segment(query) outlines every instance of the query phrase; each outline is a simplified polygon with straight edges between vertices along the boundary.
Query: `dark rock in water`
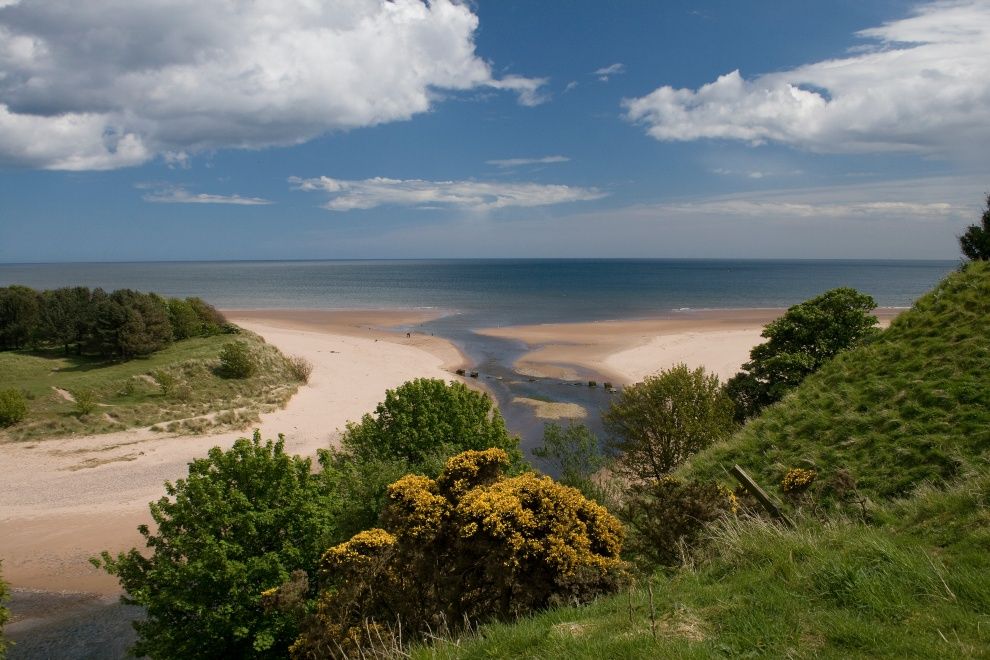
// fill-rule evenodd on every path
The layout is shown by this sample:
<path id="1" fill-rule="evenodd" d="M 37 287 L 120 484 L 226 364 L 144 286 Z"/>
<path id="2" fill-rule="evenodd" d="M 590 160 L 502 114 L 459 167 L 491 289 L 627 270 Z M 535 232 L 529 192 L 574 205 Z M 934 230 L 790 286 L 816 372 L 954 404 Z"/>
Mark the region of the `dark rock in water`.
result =
<path id="1" fill-rule="evenodd" d="M 457 369 L 455 372 L 457 375 L 464 376 L 466 372 L 466 370 L 464 369 Z"/>
<path id="2" fill-rule="evenodd" d="M 49 592 L 14 588 L 9 603 L 11 619 L 3 632 L 13 644 L 8 650 L 8 660 L 61 659 L 76 659 L 109 660 L 128 657 L 128 650 L 138 639 L 131 622 L 144 618 L 144 611 L 140 607 L 121 604 L 118 597 L 87 593 Z"/>
<path id="3" fill-rule="evenodd" d="M 473 371 L 469 374 L 473 378 L 478 378 L 479 376 L 479 372 L 475 371 Z"/>

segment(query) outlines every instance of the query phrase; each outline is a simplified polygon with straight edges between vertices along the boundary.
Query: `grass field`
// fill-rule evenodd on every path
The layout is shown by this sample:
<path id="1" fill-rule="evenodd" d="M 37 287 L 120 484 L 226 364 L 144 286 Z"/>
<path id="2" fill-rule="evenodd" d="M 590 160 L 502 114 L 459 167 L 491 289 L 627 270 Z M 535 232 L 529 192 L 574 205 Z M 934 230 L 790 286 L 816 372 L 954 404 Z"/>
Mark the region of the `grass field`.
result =
<path id="1" fill-rule="evenodd" d="M 182 340 L 146 358 L 123 361 L 111 361 L 90 357 L 68 356 L 59 351 L 41 353 L 24 351 L 0 352 L 1 388 L 12 387 L 23 392 L 27 400 L 28 414 L 25 420 L 2 431 L 7 437 L 18 440 L 35 439 L 72 434 L 104 433 L 138 427 L 150 427 L 169 432 L 201 432 L 211 429 L 244 428 L 257 420 L 260 413 L 284 406 L 299 385 L 281 353 L 252 333 L 242 332 L 236 336 L 224 335 Z M 259 366 L 254 376 L 244 379 L 224 379 L 217 372 L 220 347 L 233 340 L 246 342 Z M 87 413 L 78 400 L 92 399 L 92 411 Z M 162 388 L 161 380 L 171 385 L 167 392 Z"/>

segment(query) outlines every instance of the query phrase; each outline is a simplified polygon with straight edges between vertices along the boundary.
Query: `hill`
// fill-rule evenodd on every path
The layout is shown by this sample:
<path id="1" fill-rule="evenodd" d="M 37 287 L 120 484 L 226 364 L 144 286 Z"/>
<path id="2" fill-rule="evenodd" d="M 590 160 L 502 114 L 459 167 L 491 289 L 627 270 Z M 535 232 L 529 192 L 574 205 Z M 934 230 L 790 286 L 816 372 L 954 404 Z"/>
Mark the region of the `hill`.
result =
<path id="1" fill-rule="evenodd" d="M 485 625 L 466 638 L 414 649 L 413 657 L 565 657 L 569 658 L 738 657 L 990 657 L 990 435 L 990 264 L 974 262 L 945 280 L 900 317 L 875 342 L 844 353 L 723 444 L 698 454 L 681 475 L 726 480 L 725 471 L 738 462 L 773 492 L 791 466 L 815 469 L 823 485 L 842 471 L 855 477 L 859 491 L 870 499 L 865 516 L 853 509 L 809 506 L 797 511 L 793 530 L 758 519 L 733 519 L 710 530 L 710 541 L 690 565 L 644 577 L 628 591 L 583 608 L 558 608 L 512 624 Z M 819 491 L 828 503 L 835 489 Z"/>

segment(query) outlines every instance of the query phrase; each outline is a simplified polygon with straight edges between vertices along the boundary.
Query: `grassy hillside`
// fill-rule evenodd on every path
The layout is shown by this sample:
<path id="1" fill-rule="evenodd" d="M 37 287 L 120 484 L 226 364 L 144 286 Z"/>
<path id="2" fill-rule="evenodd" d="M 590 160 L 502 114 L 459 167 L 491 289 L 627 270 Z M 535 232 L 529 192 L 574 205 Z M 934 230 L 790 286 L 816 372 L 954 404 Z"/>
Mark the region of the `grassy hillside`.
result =
<path id="1" fill-rule="evenodd" d="M 990 451 L 990 263 L 978 262 L 950 276 L 900 316 L 876 342 L 841 354 L 779 403 L 771 407 L 728 442 L 696 456 L 683 472 L 690 475 L 726 479 L 725 471 L 737 462 L 769 489 L 778 487 L 788 467 L 815 467 L 825 479 L 841 468 L 855 476 L 861 491 L 875 499 L 904 495 L 924 480 L 954 478 L 966 463 Z"/>
<path id="2" fill-rule="evenodd" d="M 782 478 L 789 467 L 814 467 L 823 483 L 842 469 L 852 474 L 871 501 L 868 519 L 834 510 L 828 518 L 798 510 L 796 528 L 789 529 L 757 519 L 730 520 L 710 530 L 711 540 L 692 565 L 651 576 L 652 598 L 644 583 L 585 608 L 559 608 L 512 624 L 487 625 L 465 638 L 414 649 L 414 657 L 706 658 L 711 657 L 990 657 L 990 417 L 990 264 L 976 263 L 952 275 L 905 313 L 874 343 L 843 354 L 725 443 L 698 455 L 681 473 L 729 481 L 725 471 L 737 462 L 777 495 Z"/>
<path id="3" fill-rule="evenodd" d="M 0 435 L 19 440 L 85 433 L 104 433 L 136 427 L 157 425 L 158 429 L 170 432 L 198 432 L 218 428 L 244 428 L 257 419 L 260 412 L 283 406 L 297 389 L 298 384 L 281 353 L 252 333 L 243 332 L 235 336 L 223 335 L 182 340 L 146 358 L 118 362 L 89 356 L 65 356 L 62 351 L 42 352 L 16 351 L 0 352 L 0 387 L 21 390 L 27 398 L 28 414 L 26 420 L 1 431 Z M 257 373 L 249 379 L 225 379 L 216 373 L 221 346 L 234 339 L 248 344 L 259 365 Z M 70 395 L 90 391 L 97 405 L 93 413 L 81 415 Z M 176 381 L 171 391 L 165 394 L 154 375 L 163 370 Z"/>

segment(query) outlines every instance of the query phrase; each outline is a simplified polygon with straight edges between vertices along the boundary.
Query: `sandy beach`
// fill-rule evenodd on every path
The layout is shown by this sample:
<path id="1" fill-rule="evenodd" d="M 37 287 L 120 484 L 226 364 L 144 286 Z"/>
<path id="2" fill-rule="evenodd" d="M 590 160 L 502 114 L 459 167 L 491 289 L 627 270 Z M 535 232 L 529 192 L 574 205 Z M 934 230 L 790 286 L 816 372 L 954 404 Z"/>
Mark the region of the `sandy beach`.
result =
<path id="1" fill-rule="evenodd" d="M 188 461 L 204 455 L 211 446 L 227 446 L 249 432 L 232 432 L 203 436 L 164 436 L 144 428 L 111 434 L 0 444 L 0 552 L 5 580 L 16 588 L 104 593 L 120 592 L 116 580 L 92 568 L 86 559 L 104 549 L 115 551 L 142 545 L 137 525 L 150 522 L 147 504 L 163 495 L 163 482 L 184 477 Z M 345 423 L 371 411 L 387 390 L 416 377 L 452 378 L 462 359 L 456 347 L 439 338 L 385 330 L 429 319 L 429 314 L 414 312 L 228 312 L 228 318 L 280 348 L 287 355 L 302 355 L 315 365 L 309 384 L 301 387 L 285 409 L 263 415 L 260 428 L 265 438 L 285 433 L 288 452 L 309 456 L 334 442 Z"/>
<path id="2" fill-rule="evenodd" d="M 116 551 L 142 545 L 136 527 L 149 521 L 147 503 L 163 495 L 163 482 L 184 477 L 188 461 L 206 454 L 210 446 L 228 446 L 247 431 L 201 436 L 168 436 L 142 428 L 119 433 L 19 443 L 0 443 L 0 551 L 5 579 L 17 588 L 109 594 L 120 591 L 115 580 L 93 569 L 86 560 L 104 549 Z M 454 370 L 467 364 L 456 347 L 442 338 L 387 329 L 412 326 L 435 317 L 437 313 L 417 312 L 227 310 L 230 319 L 291 355 L 302 355 L 315 365 L 309 384 L 301 387 L 285 409 L 263 415 L 260 428 L 264 437 L 285 433 L 288 452 L 309 456 L 334 443 L 345 423 L 373 410 L 386 390 L 416 377 L 455 379 Z M 479 333 L 523 341 L 529 349 L 515 365 L 521 372 L 547 378 L 573 378 L 580 372 L 592 372 L 618 384 L 635 382 L 647 375 L 682 361 L 693 367 L 702 365 L 725 379 L 736 371 L 759 340 L 763 325 L 782 313 L 781 309 L 682 313 L 661 319 L 542 325 L 482 329 Z M 540 419 L 581 418 L 581 407 L 518 398 L 513 404 L 533 407 Z M 879 315 L 887 322 L 897 311 L 888 309 Z"/>
<path id="3" fill-rule="evenodd" d="M 579 379 L 582 371 L 596 373 L 616 384 L 635 383 L 649 375 L 683 362 L 692 369 L 701 366 L 718 375 L 723 381 L 734 375 L 748 358 L 750 349 L 762 341 L 761 334 L 764 326 L 784 313 L 785 309 L 741 309 L 679 312 L 662 318 L 516 326 L 475 330 L 480 334 L 519 341 L 526 345 L 526 353 L 515 362 L 516 371 L 538 378 Z M 886 308 L 875 311 L 884 328 L 901 310 Z"/>

